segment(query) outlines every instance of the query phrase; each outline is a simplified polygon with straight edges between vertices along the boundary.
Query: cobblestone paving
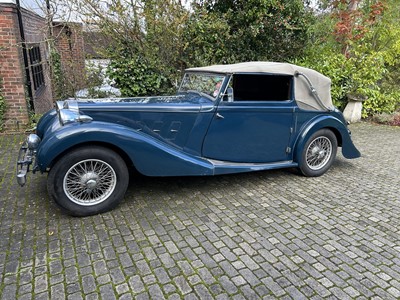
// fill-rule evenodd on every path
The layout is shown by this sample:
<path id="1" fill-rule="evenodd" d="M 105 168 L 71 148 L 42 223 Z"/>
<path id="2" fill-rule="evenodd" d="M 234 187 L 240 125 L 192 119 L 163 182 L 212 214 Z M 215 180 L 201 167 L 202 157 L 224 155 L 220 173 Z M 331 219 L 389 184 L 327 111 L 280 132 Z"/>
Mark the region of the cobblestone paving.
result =
<path id="1" fill-rule="evenodd" d="M 22 135 L 0 136 L 0 291 L 1 299 L 169 299 L 371 299 L 400 299 L 400 129 L 362 123 L 351 126 L 355 143 L 364 155 L 358 160 L 345 160 L 340 154 L 330 171 L 321 178 L 306 178 L 298 175 L 292 170 L 284 170 L 204 178 L 134 178 L 123 203 L 112 212 L 85 218 L 73 218 L 62 214 L 55 204 L 49 201 L 46 190 L 46 175 L 30 175 L 27 186 L 19 188 L 14 177 L 16 155 Z"/>

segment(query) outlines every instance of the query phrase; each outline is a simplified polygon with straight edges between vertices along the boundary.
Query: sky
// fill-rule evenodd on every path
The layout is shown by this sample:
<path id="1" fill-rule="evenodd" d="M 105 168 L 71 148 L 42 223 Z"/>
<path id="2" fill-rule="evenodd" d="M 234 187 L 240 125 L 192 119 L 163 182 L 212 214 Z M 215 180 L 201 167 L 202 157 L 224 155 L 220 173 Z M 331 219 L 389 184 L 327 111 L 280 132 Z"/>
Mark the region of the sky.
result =
<path id="1" fill-rule="evenodd" d="M 36 13 L 37 14 L 43 17 L 45 16 L 45 11 L 46 1 L 44 0 L 20 0 L 20 5 L 25 8 Z M 68 17 L 69 22 L 70 21 L 80 21 L 77 15 Z M 0 2 L 11 3 L 16 3 L 16 0 L 0 0 Z M 51 0 L 53 6 L 55 2 L 63 3 L 63 1 L 61 0 Z M 56 20 L 60 20 L 60 18 L 57 18 L 57 16 L 53 19 Z M 63 7 L 60 4 L 58 8 L 59 8 Z"/>
<path id="2" fill-rule="evenodd" d="M 39 0 L 20 0 L 20 5 L 25 8 L 29 10 L 33 11 L 38 14 L 42 16 L 44 16 L 43 11 L 40 7 L 45 5 L 45 1 Z M 0 3 L 15 3 L 16 5 L 16 0 L 0 0 Z"/>
<path id="3" fill-rule="evenodd" d="M 42 16 L 45 16 L 44 9 L 46 4 L 45 0 L 20 0 L 20 2 L 21 6 L 34 12 Z M 68 17 L 69 21 L 80 21 L 79 17 L 76 13 Z M 61 0 L 51 0 L 52 3 L 57 2 L 61 3 L 60 4 L 58 8 L 60 9 L 62 6 L 63 1 Z M 191 0 L 185 0 L 184 2 L 188 8 L 190 6 Z M 0 2 L 9 2 L 16 3 L 16 0 L 0 0 Z M 53 19 L 58 20 L 57 16 Z M 64 11 L 64 15 L 66 14 Z"/>
<path id="4" fill-rule="evenodd" d="M 20 2 L 21 6 L 34 12 L 44 17 L 45 16 L 44 9 L 46 4 L 45 0 L 20 0 Z M 66 14 L 64 11 L 63 16 L 68 15 L 68 21 L 75 21 L 80 22 L 81 20 L 77 14 L 78 13 Z M 8 2 L 16 3 L 16 0 L 0 0 L 0 2 Z M 315 8 L 317 0 L 313 0 L 311 2 L 311 6 Z M 191 0 L 185 0 L 186 6 L 189 7 L 191 3 Z M 51 0 L 52 3 L 56 2 L 63 3 L 63 1 L 61 0 Z M 54 20 L 60 20 L 60 18 L 56 16 L 55 16 Z M 59 5 L 60 9 L 62 5 Z"/>

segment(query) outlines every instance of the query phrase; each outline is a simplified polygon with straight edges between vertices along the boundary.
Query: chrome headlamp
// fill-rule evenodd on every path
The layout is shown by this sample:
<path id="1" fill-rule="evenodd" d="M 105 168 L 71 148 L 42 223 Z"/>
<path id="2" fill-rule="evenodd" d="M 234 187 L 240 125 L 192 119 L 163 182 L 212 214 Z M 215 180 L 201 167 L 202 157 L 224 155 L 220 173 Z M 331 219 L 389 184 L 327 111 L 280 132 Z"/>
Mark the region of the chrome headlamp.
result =
<path id="1" fill-rule="evenodd" d="M 88 122 L 92 121 L 92 117 L 85 115 L 80 115 L 79 111 L 78 102 L 74 100 L 67 100 L 63 102 L 61 101 L 57 101 L 56 106 L 57 111 L 59 116 L 60 124 L 65 125 L 69 123 L 78 122 Z"/>
<path id="2" fill-rule="evenodd" d="M 76 121 L 79 115 L 79 114 L 70 110 L 66 109 L 61 109 L 59 112 L 59 118 L 62 125 L 63 125 L 74 122 Z"/>
<path id="3" fill-rule="evenodd" d="M 36 150 L 38 147 L 41 141 L 40 137 L 38 135 L 34 134 L 30 134 L 27 138 L 27 145 L 29 150 Z"/>

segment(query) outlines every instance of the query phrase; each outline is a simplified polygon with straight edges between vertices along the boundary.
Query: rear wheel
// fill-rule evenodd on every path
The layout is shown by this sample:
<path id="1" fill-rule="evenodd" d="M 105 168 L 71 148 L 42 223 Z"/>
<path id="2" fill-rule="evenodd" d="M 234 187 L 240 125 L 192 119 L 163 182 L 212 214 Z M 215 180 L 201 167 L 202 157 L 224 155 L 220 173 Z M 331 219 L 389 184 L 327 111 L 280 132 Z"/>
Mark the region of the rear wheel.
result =
<path id="1" fill-rule="evenodd" d="M 337 152 L 337 139 L 334 133 L 330 130 L 326 129 L 322 129 L 314 133 L 307 141 L 304 147 L 302 152 L 301 161 L 299 167 L 300 171 L 306 176 L 314 177 L 323 175 L 330 167 L 332 164 Z"/>
<path id="2" fill-rule="evenodd" d="M 51 169 L 48 178 L 48 191 L 50 195 L 58 205 L 70 214 L 74 216 L 87 216 L 111 210 L 122 200 L 127 188 L 129 181 L 129 175 L 128 170 L 124 161 L 116 152 L 101 146 L 90 146 L 76 149 L 68 153 L 55 163 Z"/>

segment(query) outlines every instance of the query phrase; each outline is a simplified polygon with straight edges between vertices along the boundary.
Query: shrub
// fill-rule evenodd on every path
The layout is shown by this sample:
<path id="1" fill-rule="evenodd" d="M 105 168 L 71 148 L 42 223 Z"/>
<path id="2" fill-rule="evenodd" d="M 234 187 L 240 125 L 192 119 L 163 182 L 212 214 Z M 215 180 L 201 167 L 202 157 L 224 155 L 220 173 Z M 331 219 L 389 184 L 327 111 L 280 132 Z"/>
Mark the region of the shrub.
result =
<path id="1" fill-rule="evenodd" d="M 363 104 L 362 116 L 365 117 L 383 113 L 392 113 L 396 110 L 396 106 L 400 97 L 400 92 L 391 88 L 387 88 L 383 83 L 388 72 L 387 63 L 383 54 L 379 52 L 367 51 L 360 49 L 354 48 L 352 54 L 349 58 L 342 54 L 334 51 L 333 49 L 326 47 L 317 47 L 309 51 L 303 59 L 294 60 L 294 63 L 314 69 L 331 78 L 332 82 L 332 89 L 331 93 L 333 102 L 339 109 L 343 110 L 348 101 L 347 96 L 350 94 L 360 95 L 368 99 Z"/>
<path id="2" fill-rule="evenodd" d="M 107 69 L 107 75 L 113 80 L 114 80 L 117 86 L 121 91 L 122 96 L 137 96 L 152 95 L 162 93 L 168 90 L 169 83 L 166 78 L 159 70 L 143 57 L 139 55 L 135 56 L 127 57 L 121 57 L 121 59 L 116 60 L 112 60 Z"/>
<path id="3" fill-rule="evenodd" d="M 384 124 L 394 126 L 400 126 L 400 112 L 394 114 L 384 113 L 374 115 L 371 119 L 372 121 L 380 124 Z"/>
<path id="4" fill-rule="evenodd" d="M 390 125 L 395 126 L 400 126 L 400 113 L 398 113 L 394 115 L 392 120 L 390 124 Z"/>

